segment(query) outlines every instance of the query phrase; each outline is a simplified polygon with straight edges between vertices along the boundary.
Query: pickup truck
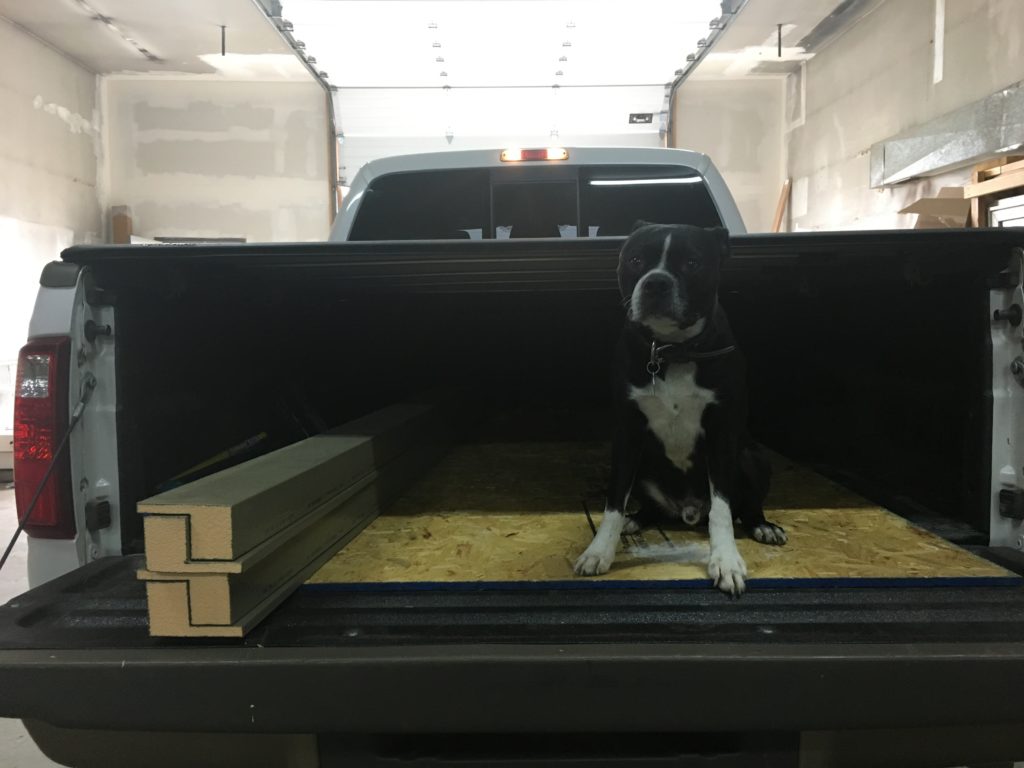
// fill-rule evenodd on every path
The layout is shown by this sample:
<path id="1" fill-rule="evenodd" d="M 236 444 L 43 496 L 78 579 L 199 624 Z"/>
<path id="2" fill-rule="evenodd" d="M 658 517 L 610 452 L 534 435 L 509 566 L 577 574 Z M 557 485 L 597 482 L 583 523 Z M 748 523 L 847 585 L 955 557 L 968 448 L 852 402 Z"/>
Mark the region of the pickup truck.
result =
<path id="1" fill-rule="evenodd" d="M 792 766 L 817 733 L 837 754 L 883 742 L 842 734 L 885 730 L 885 749 L 862 762 L 879 763 L 906 748 L 948 761 L 1011 758 L 1024 717 L 1015 701 L 1024 673 L 1024 590 L 1019 586 L 757 588 L 735 603 L 711 591 L 664 588 L 387 592 L 300 589 L 241 642 L 150 639 L 143 587 L 135 578 L 144 544 L 136 503 L 184 476 L 282 446 L 425 389 L 470 382 L 486 391 L 498 436 L 572 439 L 606 435 L 610 349 L 622 319 L 614 269 L 623 239 L 635 219 L 728 227 L 733 239 L 721 297 L 749 362 L 752 431 L 761 443 L 1016 573 L 1024 573 L 1021 317 L 1024 234 L 1010 229 L 746 234 L 732 198 L 708 157 L 682 150 L 557 148 L 408 156 L 369 163 L 355 180 L 328 243 L 76 247 L 45 268 L 22 360 L 16 465 L 18 505 L 22 515 L 83 392 L 92 393 L 26 527 L 32 590 L 0 607 L 0 717 L 21 717 L 43 751 L 72 765 L 273 765 L 514 764 L 531 757 L 546 763 L 716 765 L 739 753 Z"/>

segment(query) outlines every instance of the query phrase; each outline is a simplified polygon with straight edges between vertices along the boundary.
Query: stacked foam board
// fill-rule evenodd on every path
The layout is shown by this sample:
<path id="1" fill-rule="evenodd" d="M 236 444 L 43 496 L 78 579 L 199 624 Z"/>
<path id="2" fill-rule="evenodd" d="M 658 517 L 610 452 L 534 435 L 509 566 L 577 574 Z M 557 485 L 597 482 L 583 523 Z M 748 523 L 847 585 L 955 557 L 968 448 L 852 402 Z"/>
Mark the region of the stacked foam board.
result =
<path id="1" fill-rule="evenodd" d="M 359 532 L 447 448 L 448 432 L 439 407 L 430 403 L 406 403 L 389 407 L 340 427 L 140 502 L 139 509 L 144 516 L 146 567 L 138 575 L 146 584 L 151 636 L 241 637 Z"/>

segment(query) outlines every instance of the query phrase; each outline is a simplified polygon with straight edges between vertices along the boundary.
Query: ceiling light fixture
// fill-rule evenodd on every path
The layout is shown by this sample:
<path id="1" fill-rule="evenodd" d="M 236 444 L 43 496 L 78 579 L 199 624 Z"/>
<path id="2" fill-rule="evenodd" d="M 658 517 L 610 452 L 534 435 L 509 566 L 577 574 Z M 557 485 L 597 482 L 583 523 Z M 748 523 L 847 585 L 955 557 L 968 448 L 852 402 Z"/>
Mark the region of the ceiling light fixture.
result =
<path id="1" fill-rule="evenodd" d="M 561 62 L 567 62 L 568 60 L 567 56 L 563 55 L 559 57 L 558 61 Z"/>
<path id="2" fill-rule="evenodd" d="M 443 63 L 445 62 L 445 58 L 443 56 L 439 56 L 435 58 L 435 62 L 438 63 Z"/>
<path id="3" fill-rule="evenodd" d="M 436 22 L 432 22 L 428 24 L 428 29 L 435 30 L 439 27 L 438 26 Z"/>
<path id="4" fill-rule="evenodd" d="M 435 40 L 432 44 L 433 49 L 434 48 L 441 48 L 442 46 L 440 42 L 436 41 Z"/>
<path id="5" fill-rule="evenodd" d="M 555 73 L 556 76 L 563 76 L 564 74 L 565 73 L 561 70 L 557 70 Z"/>
<path id="6" fill-rule="evenodd" d="M 570 41 L 565 41 L 562 43 L 562 47 L 572 47 L 572 42 Z"/>
<path id="7" fill-rule="evenodd" d="M 440 77 L 448 77 L 448 73 L 446 71 L 442 71 L 439 73 Z"/>

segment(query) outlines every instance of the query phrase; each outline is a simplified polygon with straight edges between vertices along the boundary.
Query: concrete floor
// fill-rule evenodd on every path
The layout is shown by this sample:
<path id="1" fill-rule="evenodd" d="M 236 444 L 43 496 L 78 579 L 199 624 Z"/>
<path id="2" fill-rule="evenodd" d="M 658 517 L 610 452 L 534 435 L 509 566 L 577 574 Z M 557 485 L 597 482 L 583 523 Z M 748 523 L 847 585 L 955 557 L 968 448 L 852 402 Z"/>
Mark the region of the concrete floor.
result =
<path id="1" fill-rule="evenodd" d="M 20 721 L 0 718 L 0 768 L 45 768 L 60 765 L 51 761 L 40 752 L 26 732 Z M 0 574 L 0 605 L 28 589 L 25 538 L 21 538 Z M 0 486 L 0 553 L 5 549 L 16 528 L 15 493 L 4 484 Z"/>

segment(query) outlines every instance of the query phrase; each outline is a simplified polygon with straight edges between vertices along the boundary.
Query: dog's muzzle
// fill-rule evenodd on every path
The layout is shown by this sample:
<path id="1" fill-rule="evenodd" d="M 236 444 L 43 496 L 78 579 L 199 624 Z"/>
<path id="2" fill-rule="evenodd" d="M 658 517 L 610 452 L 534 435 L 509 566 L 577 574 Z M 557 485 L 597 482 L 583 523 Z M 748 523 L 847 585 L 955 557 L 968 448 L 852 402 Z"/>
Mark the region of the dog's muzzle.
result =
<path id="1" fill-rule="evenodd" d="M 677 285 L 675 280 L 668 272 L 653 271 L 642 277 L 633 292 L 633 299 L 634 319 L 638 320 L 653 315 L 677 315 L 680 303 L 676 294 Z"/>

